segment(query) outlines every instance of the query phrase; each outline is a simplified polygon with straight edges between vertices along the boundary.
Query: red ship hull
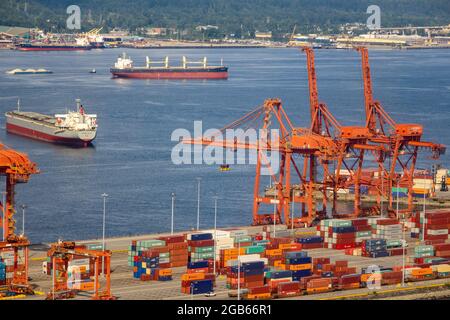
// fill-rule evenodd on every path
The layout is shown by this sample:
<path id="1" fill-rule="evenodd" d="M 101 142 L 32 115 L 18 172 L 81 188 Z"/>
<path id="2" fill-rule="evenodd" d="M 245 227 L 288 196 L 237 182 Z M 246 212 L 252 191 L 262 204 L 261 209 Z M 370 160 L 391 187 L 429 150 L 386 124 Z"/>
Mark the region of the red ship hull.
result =
<path id="1" fill-rule="evenodd" d="M 74 139 L 50 135 L 45 133 L 15 125 L 7 122 L 6 127 L 7 132 L 23 136 L 37 140 L 54 143 L 61 144 L 86 147 L 91 143 L 89 142 L 78 139 Z"/>
<path id="2" fill-rule="evenodd" d="M 150 73 L 146 72 L 139 73 L 141 72 L 113 72 L 114 77 L 138 79 L 228 79 L 228 72 L 160 72 L 154 72 Z"/>

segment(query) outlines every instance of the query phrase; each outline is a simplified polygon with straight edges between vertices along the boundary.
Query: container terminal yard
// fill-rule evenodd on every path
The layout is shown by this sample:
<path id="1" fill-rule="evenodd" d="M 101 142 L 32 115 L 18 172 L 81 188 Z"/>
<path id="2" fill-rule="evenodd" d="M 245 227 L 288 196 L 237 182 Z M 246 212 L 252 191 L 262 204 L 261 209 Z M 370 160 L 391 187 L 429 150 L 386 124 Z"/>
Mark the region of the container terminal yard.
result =
<path id="1" fill-rule="evenodd" d="M 26 154 L 4 147 L 0 149 L 0 174 L 6 177 L 2 208 L 2 241 L 0 245 L 0 299 L 93 299 L 97 300 L 216 299 L 262 300 L 277 299 L 375 299 L 412 295 L 417 299 L 428 295 L 447 296 L 450 274 L 450 210 L 426 208 L 433 197 L 446 195 L 449 170 L 435 166 L 431 171 L 416 169 L 416 159 L 424 154 L 436 160 L 445 153 L 446 147 L 438 142 L 421 140 L 425 128 L 417 123 L 397 123 L 384 109 L 381 102 L 373 96 L 372 81 L 368 50 L 363 47 L 355 48 L 360 55 L 365 104 L 366 124 L 359 126 L 343 126 L 319 96 L 313 48 L 305 47 L 300 51 L 306 56 L 310 101 L 310 126 L 306 128 L 296 126 L 286 113 L 280 98 L 268 98 L 261 105 L 222 129 L 255 128 L 267 133 L 272 128 L 279 129 L 280 135 L 267 134 L 259 144 L 238 138 L 222 141 L 218 135 L 181 140 L 182 144 L 257 151 L 257 158 L 253 200 L 253 226 L 214 229 L 89 241 L 59 240 L 55 243 L 31 245 L 25 234 L 17 234 L 15 224 L 15 185 L 37 178 L 39 165 L 30 160 Z M 351 194 L 353 205 L 351 212 L 337 212 L 338 194 Z M 274 186 L 272 193 L 262 190 L 261 177 L 263 169 L 268 169 Z M 268 160 L 268 153 L 279 153 L 280 161 L 276 169 Z M 369 206 L 361 201 L 366 194 L 374 199 Z M 299 218 L 293 215 L 293 205 L 302 210 Z"/>

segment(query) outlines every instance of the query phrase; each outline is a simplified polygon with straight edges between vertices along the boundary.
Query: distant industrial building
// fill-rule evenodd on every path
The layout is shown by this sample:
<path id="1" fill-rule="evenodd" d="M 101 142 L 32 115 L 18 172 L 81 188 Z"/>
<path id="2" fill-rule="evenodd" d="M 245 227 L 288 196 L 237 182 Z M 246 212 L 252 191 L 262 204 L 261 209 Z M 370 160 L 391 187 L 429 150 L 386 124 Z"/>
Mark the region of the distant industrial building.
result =
<path id="1" fill-rule="evenodd" d="M 258 39 L 271 39 L 272 37 L 272 32 L 262 32 L 256 31 L 255 34 L 255 38 Z"/>
<path id="2" fill-rule="evenodd" d="M 4 26 L 0 26 L 0 49 L 10 49 L 14 47 L 14 42 L 18 40 L 25 39 L 29 39 L 30 37 L 31 30 L 28 28 L 16 27 Z"/>

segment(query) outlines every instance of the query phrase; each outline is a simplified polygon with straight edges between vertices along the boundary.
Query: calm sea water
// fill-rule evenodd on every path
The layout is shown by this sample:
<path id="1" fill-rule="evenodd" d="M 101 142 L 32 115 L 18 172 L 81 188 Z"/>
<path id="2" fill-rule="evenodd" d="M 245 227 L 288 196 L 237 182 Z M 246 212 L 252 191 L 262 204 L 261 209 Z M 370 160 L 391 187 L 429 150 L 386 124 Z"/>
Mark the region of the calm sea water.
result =
<path id="1" fill-rule="evenodd" d="M 17 186 L 17 204 L 27 204 L 26 231 L 33 242 L 52 241 L 58 239 L 87 239 L 100 237 L 102 225 L 102 193 L 108 193 L 107 210 L 107 236 L 115 236 L 170 231 L 171 193 L 176 192 L 175 230 L 186 230 L 196 226 L 197 177 L 202 177 L 201 198 L 201 228 L 211 227 L 213 222 L 213 194 L 219 194 L 218 226 L 242 225 L 251 223 L 251 204 L 254 167 L 249 165 L 233 166 L 230 172 L 220 173 L 217 166 L 198 165 L 178 166 L 171 163 L 171 150 L 175 143 L 170 140 L 172 131 L 180 127 L 193 131 L 193 120 L 203 120 L 203 128 L 219 128 L 233 121 L 271 96 L 281 98 L 290 117 L 297 126 L 306 126 L 309 118 L 308 91 L 305 57 L 295 49 L 126 50 L 138 65 L 144 64 L 146 54 L 157 60 L 167 55 L 177 63 L 183 54 L 194 60 L 208 55 L 209 61 L 219 63 L 222 57 L 230 69 L 230 78 L 224 81 L 190 81 L 112 80 L 108 70 L 122 51 L 114 49 L 85 52 L 67 52 L 51 53 L 0 51 L 0 100 L 1 122 L 0 141 L 10 147 L 27 153 L 39 166 L 41 173 L 32 177 L 29 183 Z M 449 145 L 450 101 L 450 50 L 425 50 L 421 51 L 375 51 L 370 53 L 375 95 L 398 122 L 421 122 L 425 127 L 425 138 Z M 3 113 L 16 107 L 17 96 L 21 99 L 22 109 L 50 114 L 62 112 L 75 106 L 75 98 L 80 98 L 87 111 L 98 114 L 99 132 L 93 148 L 77 149 L 35 141 L 6 133 Z M 323 51 L 316 52 L 320 97 L 344 125 L 363 124 L 363 95 L 359 55 L 352 51 Z M 3 73 L 12 68 L 47 68 L 55 72 L 51 75 L 13 76 Z M 431 162 L 422 155 L 418 166 L 427 167 Z M 445 155 L 440 162 L 450 167 L 449 155 Z M 20 211 L 17 216 L 19 232 L 21 228 Z M 96 67 L 98 74 L 87 73 Z"/>

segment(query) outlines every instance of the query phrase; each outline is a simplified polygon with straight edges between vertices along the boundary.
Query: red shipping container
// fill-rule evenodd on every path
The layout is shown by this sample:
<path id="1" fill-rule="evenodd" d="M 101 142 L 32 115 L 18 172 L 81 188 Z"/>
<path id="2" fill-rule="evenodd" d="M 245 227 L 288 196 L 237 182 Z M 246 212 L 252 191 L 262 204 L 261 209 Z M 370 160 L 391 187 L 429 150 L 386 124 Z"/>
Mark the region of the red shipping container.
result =
<path id="1" fill-rule="evenodd" d="M 336 261 L 335 262 L 335 266 L 338 267 L 348 267 L 348 261 L 346 260 L 338 260 Z"/>
<path id="2" fill-rule="evenodd" d="M 450 250 L 438 250 L 435 252 L 435 256 L 440 257 L 445 257 L 443 258 L 450 257 Z"/>
<path id="3" fill-rule="evenodd" d="M 353 239 L 353 241 L 356 237 L 356 234 L 354 233 L 337 233 L 339 234 L 334 234 L 333 237 L 335 239 Z"/>
<path id="4" fill-rule="evenodd" d="M 330 258 L 320 257 L 316 258 L 313 258 L 313 263 L 314 265 L 321 264 L 329 264 L 330 262 Z"/>
<path id="5" fill-rule="evenodd" d="M 383 219 L 381 220 L 377 220 L 377 225 L 391 225 L 398 224 L 398 220 L 396 219 Z"/>
<path id="6" fill-rule="evenodd" d="M 447 244 L 435 244 L 434 247 L 435 250 L 444 251 L 450 251 L 450 244 L 446 243 Z"/>
<path id="7" fill-rule="evenodd" d="M 447 218 L 428 218 L 426 223 L 424 224 L 427 225 L 447 225 L 449 221 L 449 219 Z"/>
<path id="8" fill-rule="evenodd" d="M 427 240 L 441 240 L 448 239 L 448 235 L 444 234 L 446 235 L 433 235 L 425 234 L 424 239 Z"/>
<path id="9" fill-rule="evenodd" d="M 426 230 L 435 230 L 448 229 L 448 225 L 446 224 L 438 224 L 432 225 L 426 224 L 425 227 Z"/>
<path id="10" fill-rule="evenodd" d="M 362 225 L 358 226 L 355 226 L 355 228 L 357 232 L 364 231 L 372 231 L 372 227 L 369 225 Z"/>
<path id="11" fill-rule="evenodd" d="M 333 249 L 340 250 L 351 248 L 355 248 L 356 246 L 356 244 L 354 243 L 350 244 L 333 244 Z"/>
<path id="12" fill-rule="evenodd" d="M 300 282 L 296 281 L 291 281 L 293 282 L 289 282 L 279 283 L 278 286 L 278 292 L 286 291 L 299 290 L 300 290 Z"/>
<path id="13" fill-rule="evenodd" d="M 249 288 L 249 293 L 252 294 L 259 294 L 270 293 L 270 287 L 267 285 L 262 286 Z"/>
<path id="14" fill-rule="evenodd" d="M 214 246 L 214 240 L 210 239 L 212 240 L 202 240 L 192 241 L 188 241 L 188 245 L 192 247 L 209 247 Z"/>
<path id="15" fill-rule="evenodd" d="M 175 236 L 163 236 L 158 238 L 158 239 L 166 242 L 166 244 L 179 243 L 181 243 L 185 241 L 185 239 L 184 235 L 177 235 Z"/>
<path id="16" fill-rule="evenodd" d="M 353 244 L 355 243 L 355 239 L 354 238 L 350 238 L 346 239 L 347 238 L 342 238 L 340 239 L 336 239 L 335 243 L 333 244 Z"/>
<path id="17" fill-rule="evenodd" d="M 354 219 L 356 220 L 352 220 L 352 226 L 367 226 L 368 224 L 368 220 L 366 219 Z"/>

